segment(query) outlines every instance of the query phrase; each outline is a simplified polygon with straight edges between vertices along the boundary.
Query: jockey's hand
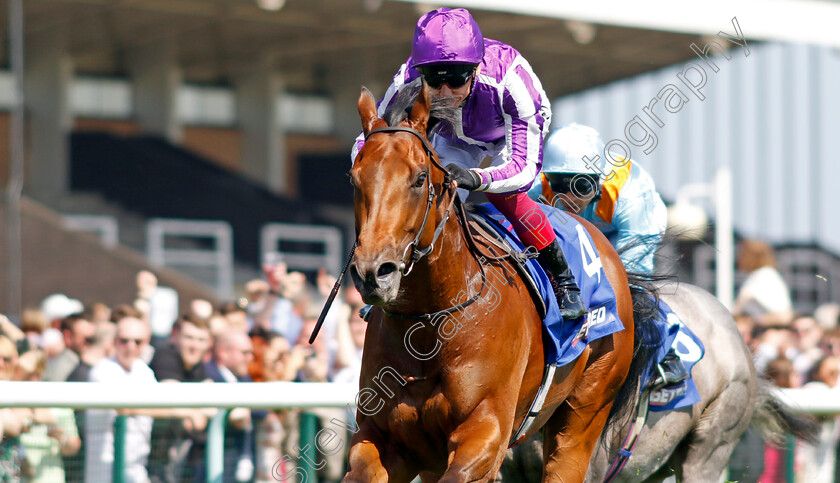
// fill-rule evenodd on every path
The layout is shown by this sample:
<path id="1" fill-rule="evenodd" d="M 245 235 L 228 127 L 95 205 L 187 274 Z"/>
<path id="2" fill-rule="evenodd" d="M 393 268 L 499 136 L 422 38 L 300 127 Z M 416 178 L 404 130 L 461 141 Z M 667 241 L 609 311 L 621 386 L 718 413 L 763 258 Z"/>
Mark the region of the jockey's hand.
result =
<path id="1" fill-rule="evenodd" d="M 456 182 L 459 187 L 470 191 L 475 190 L 481 186 L 482 181 L 480 176 L 472 170 L 468 170 L 456 164 L 450 164 L 446 166 L 446 168 Z"/>

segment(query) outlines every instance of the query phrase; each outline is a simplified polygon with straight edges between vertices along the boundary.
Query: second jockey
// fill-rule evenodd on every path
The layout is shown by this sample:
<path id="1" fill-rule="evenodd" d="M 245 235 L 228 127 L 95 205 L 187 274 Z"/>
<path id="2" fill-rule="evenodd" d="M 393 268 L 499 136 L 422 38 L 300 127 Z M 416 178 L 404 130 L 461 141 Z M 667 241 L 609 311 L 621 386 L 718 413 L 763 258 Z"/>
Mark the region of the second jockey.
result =
<path id="1" fill-rule="evenodd" d="M 538 260 L 549 275 L 563 318 L 579 318 L 587 312 L 580 299 L 579 289 L 545 214 L 527 194 L 542 165 L 542 145 L 551 120 L 550 104 L 537 77 L 528 62 L 512 47 L 501 42 L 484 38 L 479 27 L 466 9 L 439 8 L 424 15 L 418 20 L 413 39 L 411 56 L 401 67 L 379 105 L 380 117 L 400 90 L 422 75 L 435 98 L 450 98 L 460 111 L 461 123 L 453 128 L 443 123 L 438 124 L 429 135 L 430 142 L 460 188 L 485 192 L 489 201 L 510 221 L 525 246 L 535 246 L 539 253 Z M 354 160 L 364 140 L 360 135 L 352 154 Z M 489 156 L 492 161 L 488 167 L 479 168 L 480 161 Z"/>
<path id="2" fill-rule="evenodd" d="M 545 159 L 541 175 L 536 179 L 528 194 L 532 198 L 576 214 L 599 228 L 619 252 L 627 270 L 650 275 L 654 273 L 654 254 L 667 223 L 667 211 L 650 175 L 635 161 L 618 157 L 607 160 L 603 142 L 597 131 L 590 127 L 572 123 L 551 133 L 545 144 Z"/>
<path id="3" fill-rule="evenodd" d="M 650 175 L 635 161 L 614 156 L 604 152 L 604 142 L 593 128 L 573 123 L 551 133 L 545 144 L 545 161 L 541 175 L 535 181 L 529 193 L 531 197 L 573 213 L 589 221 L 601 230 L 619 252 L 628 271 L 652 275 L 654 271 L 654 255 L 667 223 L 667 211 Z M 657 367 L 652 386 L 656 388 L 680 382 L 689 376 L 685 366 L 671 347 Z M 603 158 L 610 155 L 609 161 Z"/>

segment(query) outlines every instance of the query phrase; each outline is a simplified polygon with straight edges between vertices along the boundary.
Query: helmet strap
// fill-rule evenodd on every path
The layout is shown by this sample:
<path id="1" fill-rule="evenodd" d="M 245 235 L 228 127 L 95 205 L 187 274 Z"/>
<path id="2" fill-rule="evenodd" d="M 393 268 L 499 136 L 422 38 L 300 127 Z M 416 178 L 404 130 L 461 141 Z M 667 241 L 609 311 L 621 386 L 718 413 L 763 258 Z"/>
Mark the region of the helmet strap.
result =
<path id="1" fill-rule="evenodd" d="M 476 78 L 480 71 L 480 64 L 477 64 L 474 70 L 470 80 L 470 89 L 469 93 L 458 107 L 459 108 L 463 107 L 467 102 L 473 94 L 475 83 Z"/>

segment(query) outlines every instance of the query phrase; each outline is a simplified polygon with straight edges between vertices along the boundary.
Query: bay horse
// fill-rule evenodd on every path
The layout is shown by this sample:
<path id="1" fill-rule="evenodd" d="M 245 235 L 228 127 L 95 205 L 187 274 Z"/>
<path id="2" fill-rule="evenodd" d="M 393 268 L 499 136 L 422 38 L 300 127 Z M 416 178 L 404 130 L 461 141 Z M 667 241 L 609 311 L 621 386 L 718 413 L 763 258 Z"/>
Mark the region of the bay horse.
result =
<path id="1" fill-rule="evenodd" d="M 366 303 L 375 305 L 366 331 L 357 408 L 358 429 L 352 439 L 345 482 L 409 482 L 419 474 L 424 482 L 492 481 L 497 474 L 512 436 L 524 419 L 543 379 L 546 362 L 543 350 L 542 323 L 527 289 L 509 261 L 481 257 L 469 249 L 465 222 L 452 212 L 457 192 L 430 145 L 426 133 L 433 101 L 426 84 L 404 107 L 397 102 L 391 112 L 411 112 L 388 122 L 378 116 L 374 98 L 364 87 L 357 103 L 366 140 L 349 173 L 353 189 L 357 244 L 350 274 Z M 625 329 L 591 342 L 576 360 L 557 369 L 544 406 L 527 435 L 545 427 L 544 481 L 581 482 L 585 477 L 591 456 L 599 437 L 619 408 L 613 408 L 614 399 L 635 367 L 633 306 L 623 265 L 609 242 L 593 225 L 583 222 L 601 256 L 603 271 L 617 298 L 617 313 Z M 498 298 L 496 305 L 472 315 L 466 313 L 480 297 Z M 487 253 L 502 254 L 485 240 L 477 239 L 477 247 Z M 503 275 L 490 281 L 489 271 Z"/>

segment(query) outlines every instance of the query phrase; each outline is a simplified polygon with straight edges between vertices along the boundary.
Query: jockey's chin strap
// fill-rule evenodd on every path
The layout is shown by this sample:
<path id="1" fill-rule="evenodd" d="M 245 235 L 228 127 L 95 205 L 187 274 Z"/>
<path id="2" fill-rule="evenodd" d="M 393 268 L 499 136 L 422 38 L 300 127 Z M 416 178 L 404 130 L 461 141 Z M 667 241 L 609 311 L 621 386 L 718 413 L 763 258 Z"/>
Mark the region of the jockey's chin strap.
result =
<path id="1" fill-rule="evenodd" d="M 428 184 L 427 195 L 427 205 L 421 225 L 414 239 L 405 248 L 402 259 L 399 265 L 399 270 L 402 276 L 407 276 L 411 271 L 415 263 L 425 256 L 431 253 L 437 240 L 441 234 L 450 214 L 452 207 L 457 196 L 456 189 L 452 182 L 451 175 L 440 163 L 433 149 L 425 136 L 416 130 L 408 127 L 400 126 L 389 126 L 371 130 L 365 137 L 366 141 L 372 135 L 379 132 L 407 132 L 412 134 L 420 140 L 427 155 L 433 164 L 445 173 L 443 186 L 448 186 L 450 201 L 442 219 L 436 227 L 431 243 L 425 249 L 418 249 L 421 237 L 424 232 L 436 196 L 436 192 L 428 168 L 426 174 Z"/>

